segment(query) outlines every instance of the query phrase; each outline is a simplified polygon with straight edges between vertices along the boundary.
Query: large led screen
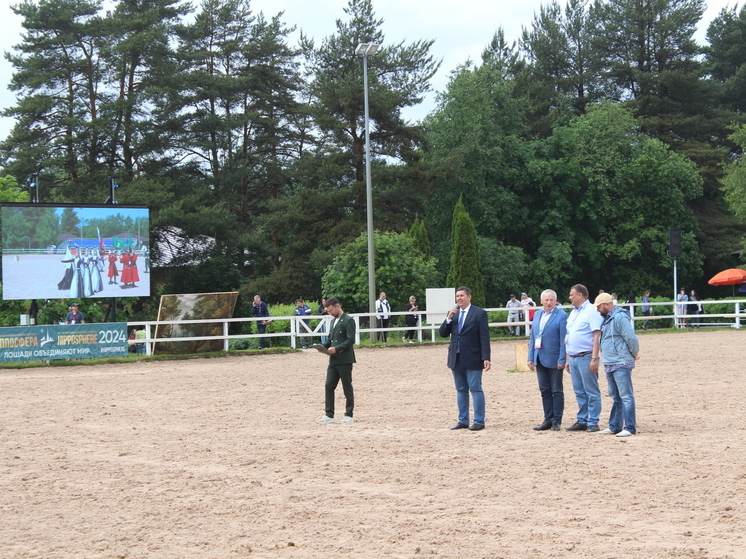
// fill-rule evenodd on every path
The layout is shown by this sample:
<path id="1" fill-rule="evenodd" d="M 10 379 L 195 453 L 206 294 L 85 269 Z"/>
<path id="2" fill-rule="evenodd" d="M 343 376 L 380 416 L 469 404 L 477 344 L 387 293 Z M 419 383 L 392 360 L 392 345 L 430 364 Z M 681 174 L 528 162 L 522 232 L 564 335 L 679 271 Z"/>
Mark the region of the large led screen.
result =
<path id="1" fill-rule="evenodd" d="M 61 298 L 71 299 L 150 296 L 149 210 L 145 207 L 109 205 L 105 206 L 62 206 L 43 204 L 3 204 L 0 212 L 2 243 L 2 296 L 4 300 Z"/>

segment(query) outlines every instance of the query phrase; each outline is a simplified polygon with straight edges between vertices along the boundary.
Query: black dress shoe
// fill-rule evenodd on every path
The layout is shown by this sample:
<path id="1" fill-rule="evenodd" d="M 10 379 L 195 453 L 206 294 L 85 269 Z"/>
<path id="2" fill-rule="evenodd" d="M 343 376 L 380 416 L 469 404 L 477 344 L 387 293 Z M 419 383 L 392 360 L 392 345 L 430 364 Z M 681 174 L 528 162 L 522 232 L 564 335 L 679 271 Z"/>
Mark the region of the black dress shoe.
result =
<path id="1" fill-rule="evenodd" d="M 540 431 L 548 430 L 552 427 L 552 423 L 548 421 L 544 421 L 543 423 L 533 428 L 533 430 Z"/>
<path id="2" fill-rule="evenodd" d="M 587 431 L 587 424 L 579 422 L 574 423 L 571 427 L 566 428 L 566 431 Z"/>
<path id="3" fill-rule="evenodd" d="M 587 428 L 587 432 L 598 432 L 600 429 L 598 425 L 589 425 Z"/>
<path id="4" fill-rule="evenodd" d="M 467 429 L 470 427 L 466 424 L 464 424 L 459 422 L 450 429 L 452 430 L 463 429 Z"/>
<path id="5" fill-rule="evenodd" d="M 483 425 L 474 423 L 469 427 L 467 428 L 471 431 L 477 431 L 482 430 L 486 427 Z"/>
<path id="6" fill-rule="evenodd" d="M 560 422 L 556 421 L 554 421 L 551 426 L 551 430 L 556 431 L 560 431 L 561 429 Z"/>

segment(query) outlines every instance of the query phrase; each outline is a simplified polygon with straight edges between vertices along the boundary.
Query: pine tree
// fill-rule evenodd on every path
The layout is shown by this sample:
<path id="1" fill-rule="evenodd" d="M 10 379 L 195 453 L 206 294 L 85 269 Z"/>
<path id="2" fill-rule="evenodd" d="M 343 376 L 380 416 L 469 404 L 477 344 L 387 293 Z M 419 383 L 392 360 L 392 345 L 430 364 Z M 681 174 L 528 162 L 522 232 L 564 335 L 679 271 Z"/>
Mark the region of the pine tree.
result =
<path id="1" fill-rule="evenodd" d="M 409 230 L 408 230 L 407 235 L 412 238 L 417 249 L 425 258 L 431 258 L 431 250 L 427 230 L 423 220 L 416 216 L 416 218 Z"/>
<path id="2" fill-rule="evenodd" d="M 100 138 L 102 124 L 98 113 L 102 101 L 100 53 L 105 35 L 101 19 L 97 14 L 101 7 L 99 2 L 83 0 L 42 1 L 38 3 L 24 2 L 13 7 L 14 12 L 22 17 L 25 30 L 23 40 L 8 57 L 15 69 L 10 88 L 18 94 L 18 104 L 3 113 L 16 118 L 16 124 L 10 136 L 2 144 L 2 155 L 8 162 L 5 169 L 21 180 L 41 169 L 41 182 L 55 190 L 60 188 L 76 195 L 75 201 L 91 202 L 90 190 L 95 183 L 103 150 Z"/>
<path id="3" fill-rule="evenodd" d="M 472 302 L 478 306 L 484 306 L 485 302 L 484 283 L 481 271 L 481 261 L 474 224 L 466 210 L 461 197 L 453 211 L 452 238 L 452 243 L 450 267 L 446 282 L 446 286 L 456 288 L 463 286 L 469 287 L 472 292 Z"/>
<path id="4" fill-rule="evenodd" d="M 308 67 L 311 77 L 309 92 L 312 97 L 311 109 L 322 139 L 323 148 L 338 159 L 344 159 L 351 167 L 345 177 L 339 177 L 340 185 L 352 182 L 351 203 L 360 218 L 363 214 L 365 198 L 364 192 L 365 152 L 364 97 L 361 57 L 355 55 L 356 46 L 361 43 L 381 44 L 381 48 L 368 62 L 369 81 L 370 153 L 402 161 L 416 160 L 416 149 L 423 145 L 422 129 L 404 120 L 401 114 L 403 108 L 417 105 L 430 87 L 430 80 L 440 65 L 429 53 L 433 40 L 420 40 L 408 45 L 386 43 L 382 28 L 383 20 L 376 18 L 371 0 L 350 0 L 347 9 L 348 21 L 337 20 L 337 33 L 325 39 L 317 49 L 314 42 L 304 37 L 301 42 L 302 49 L 309 54 Z"/>
<path id="5" fill-rule="evenodd" d="M 600 78 L 601 60 L 596 48 L 594 31 L 587 5 L 587 0 L 570 0 L 563 9 L 557 1 L 541 6 L 540 13 L 535 15 L 531 30 L 524 29 L 521 41 L 522 50 L 527 54 L 529 67 L 520 77 L 523 88 L 535 104 L 543 102 L 546 114 L 569 105 L 575 114 L 584 114 L 588 104 L 596 101 L 602 97 Z M 543 128 L 549 128 L 550 121 Z"/>

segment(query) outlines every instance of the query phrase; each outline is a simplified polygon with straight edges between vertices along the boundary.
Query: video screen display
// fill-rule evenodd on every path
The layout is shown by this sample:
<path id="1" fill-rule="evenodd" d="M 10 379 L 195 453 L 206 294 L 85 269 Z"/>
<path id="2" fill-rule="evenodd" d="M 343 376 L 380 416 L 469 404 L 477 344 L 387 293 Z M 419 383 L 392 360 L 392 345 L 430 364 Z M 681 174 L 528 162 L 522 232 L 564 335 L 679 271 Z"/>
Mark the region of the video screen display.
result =
<path id="1" fill-rule="evenodd" d="M 7 300 L 32 299 L 72 299 L 150 296 L 150 266 L 149 209 L 143 206 L 66 206 L 42 204 L 3 204 L 0 211 L 2 244 L 2 299 Z"/>

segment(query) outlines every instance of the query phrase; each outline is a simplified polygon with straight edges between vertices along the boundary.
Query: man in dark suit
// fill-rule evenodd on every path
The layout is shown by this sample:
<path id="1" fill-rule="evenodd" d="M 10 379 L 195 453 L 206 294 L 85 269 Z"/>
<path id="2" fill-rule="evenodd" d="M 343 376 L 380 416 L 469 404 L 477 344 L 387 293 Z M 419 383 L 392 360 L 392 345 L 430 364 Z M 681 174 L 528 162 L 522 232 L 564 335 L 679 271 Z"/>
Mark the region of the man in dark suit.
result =
<path id="1" fill-rule="evenodd" d="M 266 303 L 262 301 L 260 295 L 255 295 L 252 310 L 252 314 L 257 317 L 264 318 L 269 318 L 270 314 Z M 262 334 L 266 333 L 266 331 L 268 320 L 261 320 L 256 322 L 258 334 Z M 261 337 L 259 343 L 260 349 L 266 349 L 267 345 L 266 337 Z"/>
<path id="2" fill-rule="evenodd" d="M 356 360 L 353 346 L 355 341 L 356 327 L 354 320 L 342 310 L 339 301 L 335 296 L 326 300 L 326 311 L 333 317 L 331 321 L 328 338 L 322 345 L 327 348 L 330 355 L 325 386 L 325 414 L 316 422 L 321 423 L 334 423 L 335 397 L 335 389 L 341 379 L 346 402 L 345 416 L 340 423 L 353 423 L 354 395 L 352 381 L 352 368 Z"/>
<path id="3" fill-rule="evenodd" d="M 476 432 L 485 428 L 485 400 L 482 388 L 482 372 L 490 369 L 491 352 L 487 312 L 483 309 L 471 304 L 472 294 L 470 288 L 461 286 L 456 291 L 456 306 L 451 309 L 439 330 L 441 337 L 450 337 L 447 366 L 451 368 L 457 393 L 458 423 L 450 429 L 468 429 Z M 469 427 L 469 396 L 470 392 L 474 410 L 474 423 Z"/>
<path id="4" fill-rule="evenodd" d="M 563 372 L 566 362 L 565 340 L 568 315 L 563 310 L 556 308 L 557 302 L 557 295 L 555 291 L 547 289 L 542 292 L 541 297 L 542 310 L 536 312 L 530 337 L 527 359 L 528 367 L 532 370 L 536 370 L 543 405 L 544 421 L 533 430 L 541 431 L 550 429 L 554 431 L 560 431 L 564 405 L 563 380 Z"/>

